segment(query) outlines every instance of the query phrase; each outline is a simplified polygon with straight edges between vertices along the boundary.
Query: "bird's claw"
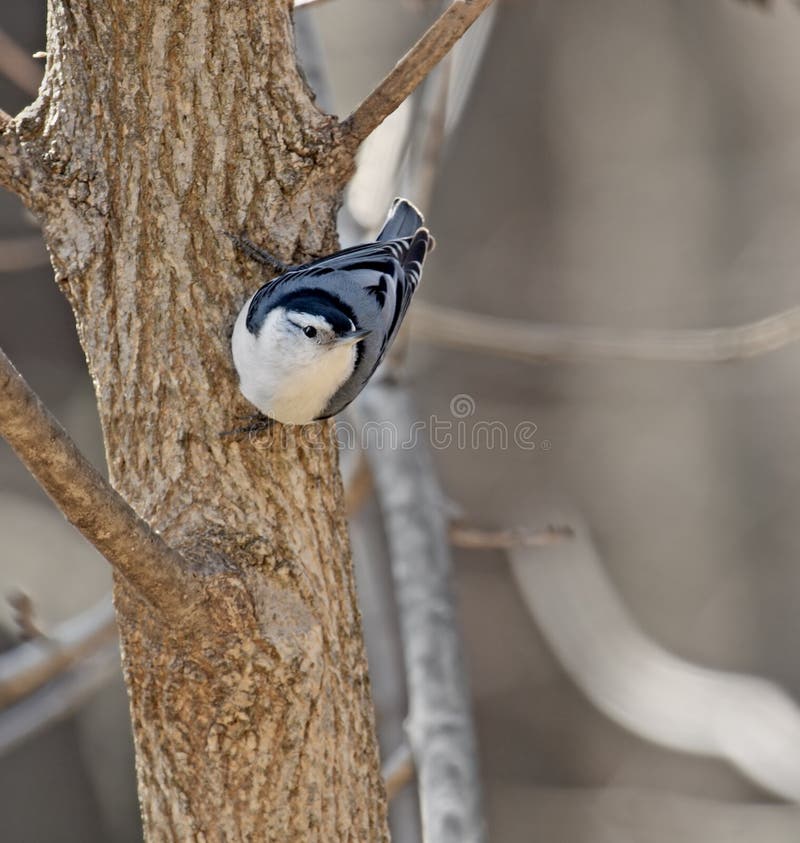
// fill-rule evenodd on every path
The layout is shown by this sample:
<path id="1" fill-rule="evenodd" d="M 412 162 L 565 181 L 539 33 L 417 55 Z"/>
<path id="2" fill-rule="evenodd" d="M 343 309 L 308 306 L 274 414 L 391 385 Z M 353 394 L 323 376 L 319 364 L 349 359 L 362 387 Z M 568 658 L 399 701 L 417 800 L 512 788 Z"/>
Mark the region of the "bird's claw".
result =
<path id="1" fill-rule="evenodd" d="M 275 420 L 259 412 L 257 413 L 237 416 L 236 420 L 248 420 L 249 424 L 244 425 L 220 432 L 219 437 L 234 436 L 244 434 L 252 434 L 266 432 L 272 429 L 276 423 Z"/>

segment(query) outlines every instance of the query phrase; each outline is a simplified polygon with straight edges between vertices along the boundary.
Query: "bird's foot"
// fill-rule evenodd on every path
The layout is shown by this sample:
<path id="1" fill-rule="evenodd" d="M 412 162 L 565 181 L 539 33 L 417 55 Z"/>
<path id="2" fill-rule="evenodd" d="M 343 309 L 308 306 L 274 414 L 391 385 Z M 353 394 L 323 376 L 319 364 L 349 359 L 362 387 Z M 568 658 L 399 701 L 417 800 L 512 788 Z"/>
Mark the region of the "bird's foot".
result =
<path id="1" fill-rule="evenodd" d="M 243 434 L 248 434 L 250 435 L 270 431 L 277 423 L 275 420 L 259 412 L 245 415 L 235 417 L 240 421 L 245 420 L 249 423 L 223 432 L 219 433 L 219 437 L 235 436 Z"/>
<path id="2" fill-rule="evenodd" d="M 233 243 L 236 247 L 253 260 L 261 264 L 275 269 L 282 274 L 288 271 L 291 267 L 265 250 L 259 247 L 246 237 L 232 234 L 228 232 L 223 232 Z"/>

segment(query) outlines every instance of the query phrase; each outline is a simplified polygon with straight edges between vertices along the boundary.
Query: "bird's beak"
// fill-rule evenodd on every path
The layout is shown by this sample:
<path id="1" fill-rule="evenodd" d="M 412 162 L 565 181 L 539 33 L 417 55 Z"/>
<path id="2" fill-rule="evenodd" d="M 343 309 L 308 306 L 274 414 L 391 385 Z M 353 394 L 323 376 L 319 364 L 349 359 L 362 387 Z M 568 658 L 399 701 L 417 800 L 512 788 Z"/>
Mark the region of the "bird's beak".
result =
<path id="1" fill-rule="evenodd" d="M 370 329 L 359 329 L 340 334 L 336 339 L 336 344 L 345 345 L 351 345 L 363 339 L 372 333 Z"/>

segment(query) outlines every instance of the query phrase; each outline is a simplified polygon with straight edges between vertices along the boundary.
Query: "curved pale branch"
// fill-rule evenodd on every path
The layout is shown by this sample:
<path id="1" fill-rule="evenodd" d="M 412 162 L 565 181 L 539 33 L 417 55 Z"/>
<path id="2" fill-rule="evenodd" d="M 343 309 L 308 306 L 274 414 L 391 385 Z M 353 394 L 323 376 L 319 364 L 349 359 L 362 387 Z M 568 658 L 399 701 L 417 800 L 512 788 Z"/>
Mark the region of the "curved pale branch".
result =
<path id="1" fill-rule="evenodd" d="M 343 123 L 343 138 L 346 145 L 352 148 L 356 147 L 390 114 L 408 97 L 490 4 L 492 0 L 454 0 L 445 11 L 396 65 L 384 79 L 361 103 Z"/>
<path id="2" fill-rule="evenodd" d="M 800 705 L 780 686 L 755 676 L 710 669 L 675 656 L 644 633 L 618 595 L 585 527 L 577 526 L 574 540 L 536 549 L 517 546 L 509 550 L 511 570 L 527 608 L 564 669 L 595 705 L 618 723 L 642 737 L 671 749 L 722 758 L 775 795 L 800 803 L 800 758 L 795 750 L 800 743 Z"/>
<path id="3" fill-rule="evenodd" d="M 133 510 L 86 459 L 18 372 L 4 353 L 0 350 L 0 433 L 8 442 L 29 470 L 67 518 L 106 558 L 118 573 L 125 577 L 145 600 L 170 619 L 185 615 L 197 607 L 198 595 L 197 585 L 181 555 L 171 548 Z"/>
<path id="4" fill-rule="evenodd" d="M 754 322 L 732 327 L 690 330 L 620 330 L 587 326 L 534 324 L 518 320 L 471 313 L 418 301 L 413 310 L 412 331 L 420 339 L 429 343 L 535 362 L 554 360 L 576 361 L 606 359 L 620 360 L 716 363 L 760 356 L 800 340 L 800 306 Z"/>

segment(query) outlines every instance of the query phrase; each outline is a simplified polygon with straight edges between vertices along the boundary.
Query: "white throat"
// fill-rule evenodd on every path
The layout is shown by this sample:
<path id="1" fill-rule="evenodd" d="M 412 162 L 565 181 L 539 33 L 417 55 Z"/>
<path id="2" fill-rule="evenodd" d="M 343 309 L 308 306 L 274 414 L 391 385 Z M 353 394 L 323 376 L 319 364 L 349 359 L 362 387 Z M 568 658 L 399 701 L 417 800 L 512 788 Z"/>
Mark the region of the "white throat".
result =
<path id="1" fill-rule="evenodd" d="M 240 377 L 241 393 L 264 414 L 282 423 L 291 424 L 304 424 L 312 421 L 323 413 L 333 396 L 351 376 L 355 366 L 357 350 L 354 344 L 347 345 L 321 346 L 296 337 L 286 326 L 282 310 L 272 311 L 267 317 L 256 337 L 247 330 L 246 320 L 249 301 L 241 311 L 234 327 L 232 345 L 234 362 Z"/>

